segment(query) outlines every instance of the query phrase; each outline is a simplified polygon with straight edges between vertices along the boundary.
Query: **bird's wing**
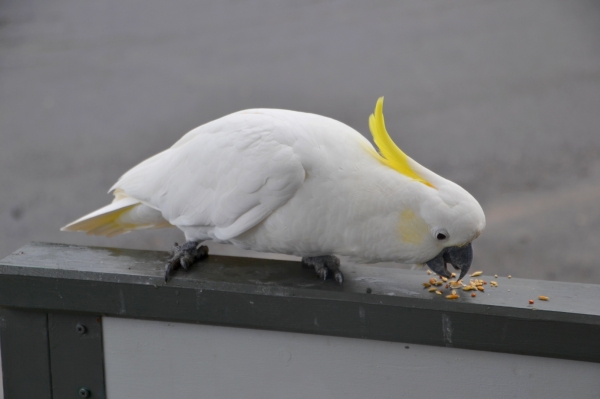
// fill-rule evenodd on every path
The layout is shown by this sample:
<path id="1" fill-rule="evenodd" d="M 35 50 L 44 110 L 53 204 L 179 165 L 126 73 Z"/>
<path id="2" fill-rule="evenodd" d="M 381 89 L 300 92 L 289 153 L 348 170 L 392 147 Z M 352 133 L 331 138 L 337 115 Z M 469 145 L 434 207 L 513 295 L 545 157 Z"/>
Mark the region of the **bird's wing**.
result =
<path id="1" fill-rule="evenodd" d="M 291 144 L 294 140 L 291 133 L 285 133 L 291 126 L 270 116 L 257 113 L 236 113 L 199 127 L 190 132 L 170 148 L 141 163 L 126 173 L 111 189 L 121 189 L 128 195 L 162 212 L 163 217 L 177 227 L 214 227 L 213 233 L 219 240 L 228 240 L 252 228 L 289 200 L 302 184 L 305 178 L 305 171 Z"/>

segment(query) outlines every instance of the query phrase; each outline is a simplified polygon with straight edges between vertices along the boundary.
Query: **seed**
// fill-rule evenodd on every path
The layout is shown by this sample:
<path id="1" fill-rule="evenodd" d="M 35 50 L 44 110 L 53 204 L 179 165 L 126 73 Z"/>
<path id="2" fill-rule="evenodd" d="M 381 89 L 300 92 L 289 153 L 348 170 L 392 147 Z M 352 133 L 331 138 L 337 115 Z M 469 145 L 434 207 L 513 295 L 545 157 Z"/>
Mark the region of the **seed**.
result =
<path id="1" fill-rule="evenodd" d="M 448 280 L 446 277 L 442 276 L 441 278 L 443 282 L 447 282 Z"/>
<path id="2" fill-rule="evenodd" d="M 477 286 L 477 290 L 484 292 L 482 291 L 484 291 L 484 287 L 482 286 Z"/>
<path id="3" fill-rule="evenodd" d="M 427 274 L 430 275 L 431 275 L 432 272 L 429 270 L 427 270 Z"/>
<path id="4" fill-rule="evenodd" d="M 430 287 L 432 288 L 429 288 L 428 292 L 435 292 L 436 290 L 436 288 L 434 287 Z"/>
<path id="5" fill-rule="evenodd" d="M 455 294 L 450 294 L 452 295 L 447 295 L 446 298 L 449 299 L 458 299 L 459 297 L 459 296 Z"/>
<path id="6" fill-rule="evenodd" d="M 436 285 L 437 281 L 435 278 L 431 278 L 429 281 L 430 284 L 432 285 Z"/>
<path id="7" fill-rule="evenodd" d="M 534 300 L 529 300 L 529 304 L 534 304 Z"/>
<path id="8" fill-rule="evenodd" d="M 472 292 L 471 297 L 476 297 L 476 295 L 477 294 L 473 293 Z"/>
<path id="9" fill-rule="evenodd" d="M 545 296 L 540 296 L 538 297 L 540 300 L 547 301 L 549 300 L 549 297 Z"/>
<path id="10" fill-rule="evenodd" d="M 421 284 L 425 287 L 423 288 L 427 288 L 431 287 L 431 284 L 426 282 Z"/>
<path id="11" fill-rule="evenodd" d="M 438 290 L 436 290 L 435 293 L 439 295 L 442 295 L 442 292 Z"/>
<path id="12" fill-rule="evenodd" d="M 498 278 L 498 275 L 496 274 L 493 276 L 496 278 Z"/>
<path id="13" fill-rule="evenodd" d="M 459 288 L 463 286 L 463 284 L 459 281 L 451 281 L 453 282 L 449 282 L 451 283 L 449 284 L 451 288 Z"/>
<path id="14" fill-rule="evenodd" d="M 506 276 L 510 279 L 513 277 L 510 275 Z"/>
<path id="15" fill-rule="evenodd" d="M 452 290 L 451 293 L 453 295 L 457 295 L 457 294 L 456 290 Z"/>
<path id="16" fill-rule="evenodd" d="M 492 287 L 498 287 L 498 283 L 494 281 L 491 281 L 490 284 Z"/>
<path id="17" fill-rule="evenodd" d="M 456 277 L 456 273 L 452 272 L 454 273 L 451 273 L 451 278 L 455 278 Z"/>
<path id="18" fill-rule="evenodd" d="M 475 289 L 475 287 L 471 285 L 467 286 L 466 286 L 462 288 L 465 291 L 470 291 Z"/>
<path id="19" fill-rule="evenodd" d="M 482 273 L 482 271 L 477 271 L 473 273 L 472 272 L 471 277 L 476 277 L 481 275 Z"/>

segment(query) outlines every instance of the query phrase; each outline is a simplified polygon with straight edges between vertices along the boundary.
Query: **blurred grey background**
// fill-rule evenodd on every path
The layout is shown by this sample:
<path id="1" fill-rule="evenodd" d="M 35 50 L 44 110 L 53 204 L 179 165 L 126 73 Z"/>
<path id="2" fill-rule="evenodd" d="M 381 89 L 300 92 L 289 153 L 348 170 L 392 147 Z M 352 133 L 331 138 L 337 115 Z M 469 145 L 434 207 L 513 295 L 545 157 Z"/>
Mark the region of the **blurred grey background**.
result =
<path id="1" fill-rule="evenodd" d="M 1 0 L 0 9 L 0 258 L 31 241 L 39 241 L 166 250 L 183 236 L 175 229 L 130 234 L 110 239 L 60 232 L 59 227 L 111 201 L 107 190 L 128 168 L 169 146 L 192 127 L 244 108 L 269 107 L 306 111 L 333 117 L 369 136 L 367 120 L 378 96 L 386 95 L 386 120 L 391 134 L 406 153 L 429 168 L 465 187 L 480 200 L 489 221 L 485 232 L 475 243 L 475 270 L 529 278 L 600 283 L 600 3 L 590 0 L 491 0 L 329 1 L 295 2 L 290 1 L 94 0 Z M 212 253 L 244 254 L 217 245 Z"/>

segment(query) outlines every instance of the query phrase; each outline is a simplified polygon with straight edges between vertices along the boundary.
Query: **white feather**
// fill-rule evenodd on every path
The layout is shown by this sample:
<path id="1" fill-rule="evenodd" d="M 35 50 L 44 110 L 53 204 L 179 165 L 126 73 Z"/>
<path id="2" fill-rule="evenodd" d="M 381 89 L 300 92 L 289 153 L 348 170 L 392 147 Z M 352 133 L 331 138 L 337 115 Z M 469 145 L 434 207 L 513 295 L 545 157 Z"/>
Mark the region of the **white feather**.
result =
<path id="1" fill-rule="evenodd" d="M 419 165 L 414 166 L 437 188 L 430 187 L 404 175 L 380 162 L 372 145 L 355 130 L 335 120 L 316 115 L 284 110 L 258 109 L 235 113 L 198 127 L 184 136 L 170 148 L 144 161 L 123 175 L 111 189 L 121 201 L 143 204 L 142 213 L 121 215 L 119 220 L 146 226 L 148 219 L 155 221 L 153 227 L 176 226 L 184 232 L 187 240 L 213 240 L 252 250 L 307 256 L 331 254 L 344 255 L 363 262 L 390 261 L 422 263 L 437 255 L 443 247 L 431 236 L 436 227 L 443 227 L 449 231 L 451 239 L 443 245 L 463 244 L 478 234 L 485 224 L 483 212 L 475 199 L 463 189 Z"/>

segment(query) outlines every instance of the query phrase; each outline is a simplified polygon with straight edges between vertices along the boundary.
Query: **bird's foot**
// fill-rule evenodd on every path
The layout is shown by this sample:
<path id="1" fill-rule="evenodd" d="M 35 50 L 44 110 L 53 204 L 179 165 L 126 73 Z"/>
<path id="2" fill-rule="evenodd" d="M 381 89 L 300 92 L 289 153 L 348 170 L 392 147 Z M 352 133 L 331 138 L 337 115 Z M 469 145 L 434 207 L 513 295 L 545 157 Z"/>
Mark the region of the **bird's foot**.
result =
<path id="1" fill-rule="evenodd" d="M 208 255 L 208 246 L 200 246 L 200 242 L 194 241 L 189 241 L 180 246 L 177 242 L 174 245 L 171 253 L 172 257 L 167 261 L 165 268 L 165 282 L 167 282 L 172 274 L 180 267 L 187 271 L 194 262 L 206 258 Z"/>
<path id="2" fill-rule="evenodd" d="M 307 257 L 303 257 L 301 261 L 303 267 L 314 269 L 318 277 L 324 280 L 331 278 L 340 284 L 342 284 L 344 279 L 340 269 L 340 260 L 336 256 L 326 255 L 327 256 Z"/>

